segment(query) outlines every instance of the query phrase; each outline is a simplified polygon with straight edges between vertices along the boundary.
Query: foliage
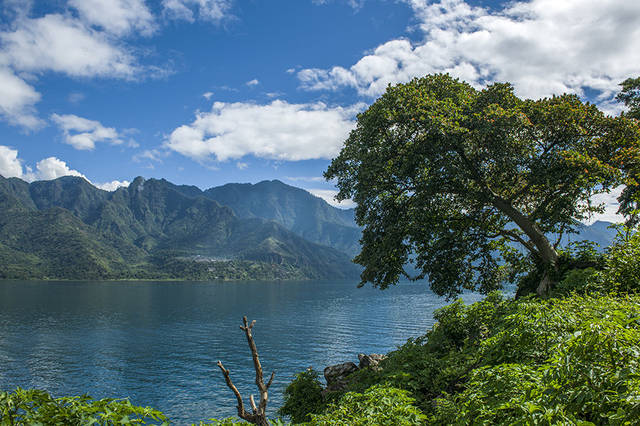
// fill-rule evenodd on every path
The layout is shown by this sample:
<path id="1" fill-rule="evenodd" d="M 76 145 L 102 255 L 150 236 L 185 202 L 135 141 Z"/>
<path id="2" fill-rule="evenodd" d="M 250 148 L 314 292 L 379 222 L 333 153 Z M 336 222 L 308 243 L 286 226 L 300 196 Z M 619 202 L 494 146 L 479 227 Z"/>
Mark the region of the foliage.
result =
<path id="1" fill-rule="evenodd" d="M 606 290 L 621 293 L 636 293 L 640 291 L 640 233 L 622 229 L 619 233 L 617 238 L 607 252 L 605 267 L 598 277 Z"/>
<path id="2" fill-rule="evenodd" d="M 627 419 L 640 418 L 640 333 L 638 299 L 576 298 L 561 301 L 547 312 L 551 315 L 566 308 L 587 310 L 589 315 L 571 315 L 567 318 L 568 326 L 555 323 L 551 329 L 549 356 L 537 363 L 507 363 L 485 366 L 472 371 L 464 391 L 456 395 L 447 395 L 436 401 L 435 422 L 439 424 L 468 424 L 472 422 L 496 424 L 585 424 L 624 424 Z M 606 303 L 606 310 L 594 305 Z"/>
<path id="3" fill-rule="evenodd" d="M 635 78 L 629 78 L 620 84 L 622 88 L 621 92 L 616 97 L 617 100 L 622 102 L 630 109 L 626 114 L 630 117 L 640 120 L 640 77 Z"/>
<path id="4" fill-rule="evenodd" d="M 18 388 L 12 393 L 0 392 L 0 425 L 29 425 L 33 424 L 50 425 L 62 424 L 67 425 L 111 425 L 146 424 L 148 420 L 156 423 L 168 424 L 167 420 L 161 412 L 148 407 L 140 407 L 132 405 L 130 401 L 126 399 L 121 400 L 108 398 L 99 400 L 93 400 L 87 396 L 54 398 L 44 391 L 38 390 L 25 390 Z"/>
<path id="5" fill-rule="evenodd" d="M 541 271 L 540 293 L 548 287 L 548 278 L 557 261 L 557 254 L 546 234 L 561 234 L 575 229 L 579 220 L 600 209 L 589 202 L 592 196 L 621 184 L 631 171 L 621 166 L 620 152 L 637 153 L 640 140 L 640 128 L 628 118 L 606 116 L 592 104 L 584 103 L 576 96 L 565 95 L 533 101 L 517 99 L 510 84 L 493 84 L 479 91 L 463 82 L 439 73 L 387 88 L 386 93 L 358 117 L 357 125 L 326 172 L 324 177 L 337 180 L 339 199 L 353 198 L 356 203 L 356 222 L 363 227 L 362 250 L 355 260 L 365 267 L 360 280 L 385 288 L 406 274 L 405 265 L 412 262 L 420 273 L 416 278 L 427 276 L 434 292 L 451 297 L 467 288 L 487 293 L 499 287 L 511 272 L 524 272 L 531 266 L 522 263 L 523 256 L 514 256 L 511 244 L 516 243 L 532 256 L 529 261 Z"/>
<path id="6" fill-rule="evenodd" d="M 364 369 L 353 374 L 348 390 L 358 393 L 360 402 L 367 391 L 381 384 L 406 391 L 431 424 L 584 424 L 624 424 L 625 419 L 640 418 L 640 295 L 580 294 L 570 292 L 568 296 L 545 299 L 526 297 L 516 300 L 506 299 L 498 293 L 491 293 L 483 300 L 468 306 L 458 301 L 436 312 L 437 323 L 424 337 L 410 340 L 381 363 L 379 370 Z M 343 408 L 343 400 L 322 415 L 334 412 L 349 413 L 353 403 Z"/>
<path id="7" fill-rule="evenodd" d="M 391 426 L 400 425 L 405 426 L 423 424 L 427 417 L 413 405 L 414 400 L 409 396 L 408 392 L 388 386 L 377 385 L 371 387 L 362 394 L 353 392 L 346 393 L 337 404 L 330 406 L 324 414 L 312 414 L 309 425 L 327 425 L 346 424 L 355 426 L 372 425 L 387 425 Z"/>
<path id="8" fill-rule="evenodd" d="M 311 414 L 317 414 L 322 412 L 327 406 L 322 394 L 323 386 L 319 379 L 319 373 L 311 368 L 297 374 L 295 378 L 284 390 L 284 403 L 279 409 L 277 414 L 289 417 L 293 423 L 303 423 L 311 420 Z"/>

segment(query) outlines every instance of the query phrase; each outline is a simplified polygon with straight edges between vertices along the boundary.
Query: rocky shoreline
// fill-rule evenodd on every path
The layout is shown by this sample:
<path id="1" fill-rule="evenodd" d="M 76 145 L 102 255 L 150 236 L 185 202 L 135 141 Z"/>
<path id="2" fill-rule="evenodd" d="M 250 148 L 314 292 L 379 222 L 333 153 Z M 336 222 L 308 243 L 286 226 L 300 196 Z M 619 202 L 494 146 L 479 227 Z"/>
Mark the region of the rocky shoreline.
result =
<path id="1" fill-rule="evenodd" d="M 357 365 L 353 362 L 348 362 L 327 366 L 323 372 L 327 385 L 322 394 L 330 392 L 341 391 L 345 389 L 349 381 L 349 376 L 355 372 L 362 369 L 367 368 L 377 369 L 380 362 L 386 358 L 386 355 L 382 354 L 368 354 L 360 353 L 358 356 L 359 364 Z"/>

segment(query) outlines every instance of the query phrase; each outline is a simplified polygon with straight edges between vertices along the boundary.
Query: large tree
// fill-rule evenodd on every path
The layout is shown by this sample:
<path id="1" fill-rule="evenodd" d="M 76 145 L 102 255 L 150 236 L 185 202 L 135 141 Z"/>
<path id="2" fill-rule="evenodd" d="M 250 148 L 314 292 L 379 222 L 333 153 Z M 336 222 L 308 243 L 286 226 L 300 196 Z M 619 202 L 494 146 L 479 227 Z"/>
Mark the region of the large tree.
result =
<path id="1" fill-rule="evenodd" d="M 623 161 L 623 166 L 627 173 L 627 184 L 622 193 L 619 200 L 621 204 L 620 211 L 627 216 L 627 224 L 631 226 L 637 226 L 640 221 L 640 154 L 636 151 L 631 150 L 627 152 Z M 623 115 L 632 119 L 640 120 L 640 77 L 635 78 L 628 78 L 620 84 L 622 88 L 621 92 L 617 95 L 616 99 L 624 103 L 627 108 Z"/>
<path id="2" fill-rule="evenodd" d="M 640 138 L 639 126 L 628 118 L 607 116 L 591 104 L 582 102 L 577 96 L 565 95 L 537 100 L 520 100 L 510 84 L 493 84 L 480 91 L 448 75 L 438 74 L 391 87 L 357 119 L 357 125 L 325 173 L 325 178 L 337 180 L 339 199 L 352 198 L 357 203 L 356 220 L 363 228 L 362 249 L 355 261 L 364 266 L 361 285 L 368 282 L 383 288 L 398 281 L 401 276 L 417 279 L 427 277 L 436 294 L 452 297 L 466 288 L 486 292 L 501 286 L 526 256 L 539 271 L 538 293 L 543 294 L 550 290 L 558 260 L 557 241 L 550 241 L 548 235 L 574 231 L 582 219 L 600 209 L 589 201 L 595 193 L 607 191 L 621 183 L 625 176 L 619 165 L 621 152 L 637 151 Z M 411 275 L 405 270 L 409 263 L 418 275 Z"/>

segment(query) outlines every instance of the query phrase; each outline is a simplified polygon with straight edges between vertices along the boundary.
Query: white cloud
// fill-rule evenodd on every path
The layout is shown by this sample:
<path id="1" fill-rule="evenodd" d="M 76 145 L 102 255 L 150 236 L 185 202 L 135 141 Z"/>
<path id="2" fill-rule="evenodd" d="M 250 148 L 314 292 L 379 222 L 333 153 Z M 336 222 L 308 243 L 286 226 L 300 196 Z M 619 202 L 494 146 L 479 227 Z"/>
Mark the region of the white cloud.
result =
<path id="1" fill-rule="evenodd" d="M 169 155 L 169 151 L 165 150 L 155 149 L 145 150 L 137 154 L 132 157 L 133 161 L 137 162 L 141 162 L 144 160 L 148 160 L 156 162 L 162 162 L 163 158 Z"/>
<path id="2" fill-rule="evenodd" d="M 114 128 L 104 127 L 100 122 L 84 118 L 71 114 L 64 115 L 52 114 L 51 118 L 63 132 L 65 142 L 80 150 L 91 150 L 95 148 L 95 143 L 100 142 L 106 142 L 117 145 L 123 143 L 121 137 Z M 135 140 L 133 145 L 135 147 Z"/>
<path id="3" fill-rule="evenodd" d="M 85 95 L 83 93 L 77 92 L 73 92 L 69 94 L 67 98 L 70 103 L 78 103 L 85 99 Z"/>
<path id="4" fill-rule="evenodd" d="M 39 127 L 44 123 L 37 117 L 34 105 L 40 100 L 41 95 L 31 86 L 8 69 L 0 67 L 0 116 L 13 125 L 21 126 L 31 130 Z"/>
<path id="5" fill-rule="evenodd" d="M 303 88 L 313 90 L 334 90 L 344 87 L 353 87 L 362 95 L 374 97 L 383 93 L 388 84 L 407 81 L 415 77 L 437 72 L 448 72 L 479 87 L 491 81 L 507 81 L 513 83 L 519 96 L 537 98 L 565 92 L 584 95 L 586 87 L 596 92 L 598 103 L 606 103 L 619 89 L 618 84 L 626 78 L 640 73 L 640 2 L 624 0 L 539 0 L 508 2 L 504 9 L 496 11 L 471 6 L 461 0 L 405 0 L 413 9 L 420 22 L 419 27 L 424 36 L 420 42 L 414 43 L 404 39 L 392 40 L 383 44 L 348 68 L 337 66 L 327 69 L 305 69 L 297 72 Z"/>
<path id="6" fill-rule="evenodd" d="M 253 79 L 245 83 L 246 85 L 252 87 L 250 86 L 255 86 L 259 84 L 259 80 L 257 79 Z"/>
<path id="7" fill-rule="evenodd" d="M 310 193 L 315 196 L 321 198 L 329 204 L 335 207 L 344 208 L 344 209 L 353 208 L 356 206 L 356 203 L 349 199 L 338 202 L 335 197 L 339 191 L 334 190 L 324 189 L 305 189 Z"/>
<path id="8" fill-rule="evenodd" d="M 146 6 L 143 0 L 70 0 L 69 5 L 77 9 L 82 19 L 89 24 L 98 26 L 110 33 L 120 36 L 126 35 L 135 30 L 139 31 L 142 35 L 151 35 L 155 30 L 154 18 L 149 10 Z"/>
<path id="9" fill-rule="evenodd" d="M 85 176 L 76 170 L 70 169 L 65 162 L 55 157 L 49 157 L 37 162 L 36 167 L 36 172 L 26 173 L 25 176 L 29 181 L 34 180 L 50 180 L 65 176 L 76 176 L 84 178 L 88 180 Z"/>
<path id="10" fill-rule="evenodd" d="M 16 177 L 30 182 L 36 180 L 49 180 L 68 175 L 86 178 L 85 176 L 76 170 L 70 169 L 65 162 L 55 157 L 49 157 L 41 160 L 36 163 L 35 172 L 29 167 L 23 168 L 22 162 L 18 156 L 18 151 L 9 147 L 0 145 L 0 175 L 6 178 L 11 177 Z"/>
<path id="11" fill-rule="evenodd" d="M 9 147 L 0 145 L 0 175 L 6 178 L 15 177 L 22 179 L 28 182 L 39 180 L 50 180 L 65 176 L 75 176 L 83 178 L 96 187 L 108 191 L 114 191 L 120 187 L 128 187 L 131 182 L 114 180 L 110 182 L 99 184 L 92 183 L 85 175 L 76 170 L 70 168 L 66 162 L 55 157 L 49 157 L 36 162 L 35 171 L 30 167 L 23 168 L 22 162 L 18 157 L 18 151 Z"/>
<path id="12" fill-rule="evenodd" d="M 213 92 L 206 92 L 202 95 L 206 100 L 210 100 L 213 95 Z"/>
<path id="13" fill-rule="evenodd" d="M 127 187 L 131 184 L 130 183 L 129 181 L 123 181 L 113 180 L 113 181 L 101 184 L 93 184 L 98 188 L 107 191 L 111 192 L 116 190 L 121 187 Z"/>
<path id="14" fill-rule="evenodd" d="M 195 121 L 190 124 L 178 127 L 165 139 L 165 147 L 196 160 L 203 161 L 213 157 L 219 161 L 238 159 L 248 154 L 267 159 L 294 161 L 312 159 L 328 159 L 334 157 L 339 151 L 343 142 L 354 125 L 353 117 L 364 107 L 361 103 L 350 107 L 329 107 L 323 103 L 305 104 L 290 104 L 284 101 L 277 100 L 268 104 L 262 105 L 250 103 L 214 103 L 211 112 L 197 113 Z"/>
<path id="15" fill-rule="evenodd" d="M 23 168 L 21 163 L 18 157 L 18 151 L 5 146 L 0 145 L 0 175 L 6 178 L 15 177 L 21 178 L 23 175 Z"/>
<path id="16" fill-rule="evenodd" d="M 2 48 L 0 52 L 0 63 L 5 63 L 15 70 L 31 72 L 53 71 L 62 73 L 75 77 L 90 77 L 99 76 L 108 77 L 131 78 L 139 71 L 134 58 L 125 48 L 116 44 L 103 33 L 87 27 L 80 21 L 71 17 L 57 14 L 50 14 L 36 19 L 22 19 L 15 24 L 15 29 L 0 33 Z"/>
<path id="17" fill-rule="evenodd" d="M 216 23 L 221 21 L 225 18 L 229 18 L 229 11 L 232 4 L 232 0 L 163 0 L 162 4 L 164 15 L 172 19 L 184 20 L 190 22 L 194 22 L 197 17 L 203 20 L 211 21 Z"/>
<path id="18" fill-rule="evenodd" d="M 243 170 L 247 168 L 248 167 L 248 163 L 244 162 L 238 162 L 237 161 L 236 166 L 239 170 Z"/>
<path id="19" fill-rule="evenodd" d="M 46 72 L 61 73 L 71 77 L 95 77 L 135 79 L 142 75 L 157 77 L 165 76 L 171 71 L 157 66 L 141 66 L 132 49 L 123 44 L 120 39 L 134 31 L 146 35 L 151 34 L 155 28 L 153 17 L 142 0 L 70 0 L 68 6 L 77 10 L 76 16 L 70 9 L 63 13 L 51 13 L 37 17 L 30 17 L 31 2 L 11 0 L 10 5 L 12 19 L 10 23 L 0 27 L 0 117 L 9 123 L 31 129 L 39 128 L 44 122 L 37 117 L 35 105 L 40 99 L 40 95 L 27 81 L 36 81 L 39 75 Z M 70 102 L 78 102 L 79 94 L 69 97 Z"/>
<path id="20" fill-rule="evenodd" d="M 300 182 L 298 181 L 307 182 L 324 182 L 325 178 L 321 176 L 299 176 L 295 177 L 285 177 L 286 180 L 293 182 Z"/>
<path id="21" fill-rule="evenodd" d="M 625 186 L 620 186 L 615 188 L 608 193 L 595 194 L 591 199 L 591 202 L 596 205 L 601 205 L 605 208 L 603 213 L 595 214 L 584 222 L 587 224 L 591 224 L 598 220 L 616 223 L 624 222 L 624 216 L 617 213 L 619 206 L 619 204 L 617 200 Z"/>

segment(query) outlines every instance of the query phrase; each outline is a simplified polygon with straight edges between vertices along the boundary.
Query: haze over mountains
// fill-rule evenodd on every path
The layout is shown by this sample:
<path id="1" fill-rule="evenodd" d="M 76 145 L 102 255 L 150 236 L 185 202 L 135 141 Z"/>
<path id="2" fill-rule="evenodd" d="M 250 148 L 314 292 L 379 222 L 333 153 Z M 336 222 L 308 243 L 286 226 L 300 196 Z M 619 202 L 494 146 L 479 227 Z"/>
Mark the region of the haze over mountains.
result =
<path id="1" fill-rule="evenodd" d="M 360 268 L 349 260 L 359 252 L 360 230 L 354 221 L 354 211 L 335 208 L 306 191 L 275 180 L 251 184 L 232 183 L 202 191 L 195 186 L 175 185 L 165 180 L 136 178 L 128 187 L 109 192 L 96 188 L 83 178 L 67 176 L 53 180 L 28 183 L 16 178 L 0 177 L 0 278 L 33 279 L 283 279 L 332 279 L 357 278 Z M 590 239 L 606 247 L 615 235 L 606 222 L 597 222 L 564 240 Z"/>

